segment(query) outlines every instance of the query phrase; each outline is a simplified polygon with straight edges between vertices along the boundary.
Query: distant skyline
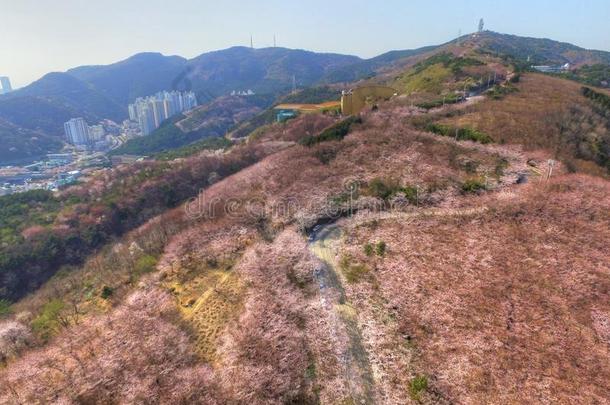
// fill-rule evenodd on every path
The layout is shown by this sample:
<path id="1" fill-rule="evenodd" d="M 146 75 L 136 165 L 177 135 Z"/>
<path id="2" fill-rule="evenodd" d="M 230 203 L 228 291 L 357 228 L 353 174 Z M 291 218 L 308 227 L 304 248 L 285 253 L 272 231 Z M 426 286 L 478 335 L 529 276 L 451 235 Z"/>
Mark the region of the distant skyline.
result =
<path id="1" fill-rule="evenodd" d="M 548 38 L 571 43 L 586 48 L 610 51 L 610 2 L 606 0 L 585 0 L 578 3 L 541 0 L 516 0 L 499 3 L 480 0 L 454 1 L 389 0 L 382 3 L 358 0 L 346 1 L 341 0 L 329 1 L 313 0 L 298 3 L 282 1 L 250 1 L 213 2 L 197 0 L 176 0 L 170 3 L 160 0 L 108 0 L 101 2 L 66 0 L 43 2 L 36 0 L 0 0 L 2 47 L 0 57 L 0 76 L 9 76 L 14 88 L 22 87 L 52 71 L 64 71 L 75 66 L 113 63 L 140 52 L 158 52 L 191 58 L 202 53 L 238 45 L 249 46 L 251 34 L 256 48 L 272 46 L 275 34 L 278 46 L 355 55 L 366 58 L 396 49 L 410 49 L 443 43 L 455 38 L 460 30 L 465 34 L 476 30 L 480 17 L 485 19 L 486 29 L 516 35 Z"/>

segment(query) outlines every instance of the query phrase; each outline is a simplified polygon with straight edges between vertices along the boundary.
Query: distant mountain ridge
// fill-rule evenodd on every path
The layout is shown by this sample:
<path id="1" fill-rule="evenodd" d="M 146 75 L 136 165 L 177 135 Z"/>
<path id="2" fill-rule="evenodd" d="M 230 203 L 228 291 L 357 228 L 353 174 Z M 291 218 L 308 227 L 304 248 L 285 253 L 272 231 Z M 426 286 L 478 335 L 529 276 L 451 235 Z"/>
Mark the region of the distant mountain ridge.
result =
<path id="1" fill-rule="evenodd" d="M 562 64 L 569 63 L 573 65 L 594 64 L 610 64 L 610 52 L 598 50 L 592 50 L 583 48 L 569 43 L 556 41 L 545 38 L 522 37 L 509 34 L 504 34 L 491 31 L 486 31 L 473 35 L 468 35 L 449 43 L 474 41 L 480 48 L 504 55 L 508 55 L 525 61 L 529 59 L 532 64 Z"/>
<path id="2" fill-rule="evenodd" d="M 203 101 L 209 101 L 232 91 L 251 89 L 258 93 L 280 93 L 291 88 L 294 80 L 298 86 L 310 86 L 330 71 L 361 60 L 357 57 L 337 54 L 327 54 L 282 48 L 253 49 L 242 47 L 234 47 L 225 50 L 206 53 L 190 60 L 177 56 L 165 56 L 159 53 L 141 53 L 119 62 L 108 65 L 76 67 L 63 73 L 50 73 L 28 86 L 0 98 L 0 117 L 26 128 L 40 130 L 57 136 L 65 119 L 77 115 L 93 121 L 103 118 L 121 120 L 127 117 L 127 105 L 138 97 L 150 95 L 163 90 L 194 90 Z M 46 111 L 45 104 L 53 104 L 57 119 L 51 121 L 38 117 L 36 111 Z"/>
<path id="3" fill-rule="evenodd" d="M 234 90 L 241 91 L 250 89 L 257 93 L 278 95 L 287 92 L 295 83 L 299 88 L 320 84 L 350 83 L 374 76 L 394 66 L 409 64 L 420 56 L 442 51 L 447 48 L 469 44 L 484 51 L 511 56 L 524 61 L 529 58 L 531 63 L 558 64 L 569 63 L 576 65 L 601 63 L 610 64 L 610 52 L 583 49 L 571 44 L 544 39 L 522 37 L 486 31 L 475 35 L 468 35 L 441 45 L 424 47 L 416 49 L 391 51 L 370 59 L 362 59 L 355 56 L 282 48 L 253 49 L 245 47 L 235 47 L 202 54 L 192 59 L 149 52 L 137 54 L 122 61 L 108 65 L 77 67 L 62 73 L 50 73 L 28 86 L 0 97 L 0 119 L 10 124 L 2 134 L 10 133 L 7 128 L 20 128 L 59 138 L 63 137 L 63 122 L 80 115 L 92 123 L 104 118 L 120 121 L 127 118 L 127 104 L 138 97 L 150 95 L 162 90 L 193 89 L 201 103 L 211 101 Z M 21 152 L 16 152 L 15 158 L 20 158 Z M 5 135 L 0 135 L 1 145 Z M 26 151 L 18 146 L 17 151 Z M 12 142 L 19 138 L 12 136 Z"/>

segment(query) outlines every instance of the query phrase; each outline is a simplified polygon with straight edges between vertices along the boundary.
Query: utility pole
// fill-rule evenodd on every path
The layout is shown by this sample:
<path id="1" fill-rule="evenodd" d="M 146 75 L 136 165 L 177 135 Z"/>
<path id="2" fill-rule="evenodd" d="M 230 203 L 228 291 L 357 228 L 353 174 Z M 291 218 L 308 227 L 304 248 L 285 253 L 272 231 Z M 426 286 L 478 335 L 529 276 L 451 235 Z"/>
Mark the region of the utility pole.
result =
<path id="1" fill-rule="evenodd" d="M 551 177 L 553 172 L 553 168 L 554 168 L 556 162 L 554 160 L 550 159 L 548 161 L 548 168 L 547 179 L 548 181 Z"/>

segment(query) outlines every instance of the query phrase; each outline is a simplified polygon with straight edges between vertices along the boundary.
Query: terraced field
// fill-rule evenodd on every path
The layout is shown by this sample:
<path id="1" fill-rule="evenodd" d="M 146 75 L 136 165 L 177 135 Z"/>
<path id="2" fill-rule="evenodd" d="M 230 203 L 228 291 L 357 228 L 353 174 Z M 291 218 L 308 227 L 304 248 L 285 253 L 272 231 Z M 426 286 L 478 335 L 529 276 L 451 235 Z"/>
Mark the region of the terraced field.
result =
<path id="1" fill-rule="evenodd" d="M 195 337 L 197 353 L 208 363 L 214 363 L 216 359 L 216 350 L 219 342 L 219 338 L 227 324 L 239 314 L 242 305 L 245 288 L 239 277 L 232 269 L 231 264 L 225 264 L 217 268 L 210 268 L 204 267 L 200 274 L 188 276 L 188 283 L 178 275 L 172 280 L 168 282 L 168 286 L 177 298 L 182 316 L 187 323 L 191 327 Z"/>

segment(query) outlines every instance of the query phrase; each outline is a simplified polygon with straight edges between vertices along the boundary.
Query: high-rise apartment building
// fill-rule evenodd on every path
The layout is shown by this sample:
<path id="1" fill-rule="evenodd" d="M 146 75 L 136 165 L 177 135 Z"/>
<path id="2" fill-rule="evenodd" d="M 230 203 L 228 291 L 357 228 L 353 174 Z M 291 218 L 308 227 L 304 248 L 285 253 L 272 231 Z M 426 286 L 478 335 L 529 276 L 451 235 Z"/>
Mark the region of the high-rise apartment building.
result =
<path id="1" fill-rule="evenodd" d="M 89 138 L 90 142 L 97 142 L 103 140 L 106 134 L 105 130 L 103 126 L 104 125 L 94 125 L 89 127 Z"/>
<path id="2" fill-rule="evenodd" d="M 164 91 L 148 97 L 136 99 L 134 103 L 129 105 L 128 109 L 130 120 L 139 123 L 142 133 L 146 136 L 155 129 L 159 127 L 163 121 L 179 113 L 192 109 L 197 106 L 197 99 L 193 92 Z"/>
<path id="3" fill-rule="evenodd" d="M 84 118 L 74 118 L 64 124 L 65 135 L 66 135 L 68 141 L 74 145 L 81 146 L 87 146 L 90 142 L 89 128 Z"/>
<path id="4" fill-rule="evenodd" d="M 2 76 L 4 77 L 0 77 L 0 94 L 4 94 L 8 93 L 12 91 L 12 87 L 10 81 L 8 77 Z"/>

